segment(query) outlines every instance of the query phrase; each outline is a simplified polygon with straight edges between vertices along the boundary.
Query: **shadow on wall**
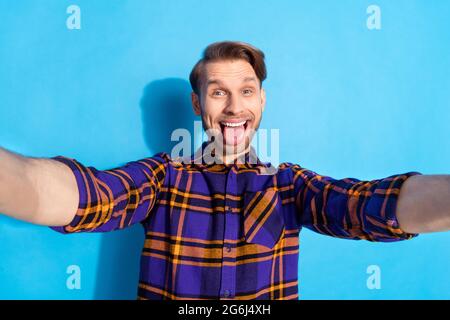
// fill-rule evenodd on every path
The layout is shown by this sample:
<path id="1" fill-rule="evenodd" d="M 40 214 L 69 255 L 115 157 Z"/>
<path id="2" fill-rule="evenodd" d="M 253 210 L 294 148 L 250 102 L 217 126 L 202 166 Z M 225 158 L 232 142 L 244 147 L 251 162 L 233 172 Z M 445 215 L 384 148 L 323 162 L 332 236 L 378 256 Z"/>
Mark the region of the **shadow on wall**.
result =
<path id="1" fill-rule="evenodd" d="M 177 142 L 171 142 L 171 132 L 177 128 L 186 128 L 193 134 L 193 122 L 200 119 L 193 112 L 190 98 L 191 88 L 188 81 L 177 78 L 167 78 L 149 83 L 144 89 L 140 104 L 143 129 L 144 140 L 149 150 L 149 156 L 162 151 L 169 152 Z M 139 265 L 140 255 L 145 237 L 142 226 L 138 224 L 123 230 L 106 233 L 102 235 L 97 272 L 95 299 L 136 299 L 139 275 Z M 128 159 L 130 161 L 139 159 Z"/>

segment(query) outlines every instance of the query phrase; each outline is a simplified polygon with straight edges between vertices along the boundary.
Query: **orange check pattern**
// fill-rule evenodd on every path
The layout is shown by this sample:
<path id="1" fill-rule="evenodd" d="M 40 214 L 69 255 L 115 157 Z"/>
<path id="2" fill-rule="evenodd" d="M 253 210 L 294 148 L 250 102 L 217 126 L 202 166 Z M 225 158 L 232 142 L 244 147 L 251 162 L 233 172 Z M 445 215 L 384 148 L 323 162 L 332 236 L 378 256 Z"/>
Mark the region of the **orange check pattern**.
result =
<path id="1" fill-rule="evenodd" d="M 396 216 L 396 205 L 402 184 L 411 176 L 420 173 L 410 172 L 369 181 L 362 181 L 352 178 L 336 179 L 318 174 L 291 162 L 280 164 L 276 173 L 269 175 L 265 173 L 269 165 L 264 163 L 205 164 L 193 162 L 183 163 L 172 160 L 168 154 L 160 153 L 152 157 L 130 162 L 123 166 L 103 171 L 84 166 L 75 159 L 59 156 L 52 158 L 67 165 L 75 175 L 80 195 L 79 208 L 72 222 L 65 226 L 51 228 L 61 233 L 104 232 L 121 229 L 140 222 L 145 229 L 145 243 L 142 251 L 138 299 L 298 299 L 298 272 L 299 234 L 303 227 L 328 236 L 349 239 L 387 242 L 410 239 L 416 236 L 400 229 Z"/>

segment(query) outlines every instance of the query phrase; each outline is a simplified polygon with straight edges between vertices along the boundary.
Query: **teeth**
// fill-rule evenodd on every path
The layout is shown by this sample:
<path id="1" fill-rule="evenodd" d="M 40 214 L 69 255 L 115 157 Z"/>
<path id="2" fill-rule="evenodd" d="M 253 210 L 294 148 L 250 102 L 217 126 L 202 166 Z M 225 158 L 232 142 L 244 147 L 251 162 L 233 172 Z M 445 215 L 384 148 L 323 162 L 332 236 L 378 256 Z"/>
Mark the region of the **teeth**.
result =
<path id="1" fill-rule="evenodd" d="M 236 127 L 244 125 L 247 122 L 245 121 L 237 123 L 236 123 L 220 122 L 224 125 L 228 127 Z"/>

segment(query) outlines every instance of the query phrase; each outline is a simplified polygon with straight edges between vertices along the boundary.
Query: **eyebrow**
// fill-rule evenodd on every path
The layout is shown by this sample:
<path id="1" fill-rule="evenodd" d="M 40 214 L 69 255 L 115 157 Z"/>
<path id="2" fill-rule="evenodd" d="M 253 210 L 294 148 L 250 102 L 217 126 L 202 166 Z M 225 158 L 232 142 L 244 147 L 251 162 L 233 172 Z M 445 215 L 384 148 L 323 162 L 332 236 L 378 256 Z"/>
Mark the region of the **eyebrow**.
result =
<path id="1" fill-rule="evenodd" d="M 212 84 L 213 84 L 223 85 L 223 82 L 217 79 L 209 79 L 206 84 L 206 88 L 207 87 Z M 257 83 L 257 82 L 255 77 L 245 77 L 242 82 L 253 82 Z"/>

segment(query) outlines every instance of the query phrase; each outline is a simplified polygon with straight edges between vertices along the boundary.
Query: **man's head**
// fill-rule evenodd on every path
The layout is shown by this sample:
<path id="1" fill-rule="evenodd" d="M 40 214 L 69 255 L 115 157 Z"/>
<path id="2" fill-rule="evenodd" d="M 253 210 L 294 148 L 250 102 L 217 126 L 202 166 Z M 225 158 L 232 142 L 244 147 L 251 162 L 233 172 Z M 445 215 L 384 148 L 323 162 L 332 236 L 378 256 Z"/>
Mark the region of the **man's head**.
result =
<path id="1" fill-rule="evenodd" d="M 208 132 L 216 130 L 222 134 L 224 144 L 226 148 L 243 150 L 248 148 L 253 134 L 259 127 L 266 100 L 262 83 L 266 77 L 266 69 L 264 61 L 264 53 L 258 49 L 246 43 L 225 41 L 211 44 L 203 51 L 203 56 L 194 67 L 190 75 L 190 82 L 193 90 L 192 95 L 192 103 L 194 111 L 197 115 L 201 115 L 204 130 Z"/>

